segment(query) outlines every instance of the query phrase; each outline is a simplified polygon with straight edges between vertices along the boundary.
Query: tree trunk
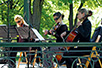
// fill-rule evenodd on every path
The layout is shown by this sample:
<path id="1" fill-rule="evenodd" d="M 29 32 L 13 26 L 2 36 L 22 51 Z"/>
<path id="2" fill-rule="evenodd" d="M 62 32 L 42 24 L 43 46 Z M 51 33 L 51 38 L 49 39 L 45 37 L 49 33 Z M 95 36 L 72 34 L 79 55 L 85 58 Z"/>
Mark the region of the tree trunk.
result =
<path id="1" fill-rule="evenodd" d="M 25 6 L 25 10 L 26 9 L 24 12 L 28 12 L 29 14 L 29 16 L 26 16 L 28 18 L 29 17 L 29 22 L 28 23 L 34 28 L 38 30 L 39 30 L 40 26 L 41 13 L 42 9 L 43 0 L 34 0 L 33 3 L 33 13 L 31 13 L 31 0 L 28 1 L 30 1 L 29 4 L 29 8 L 27 10 L 26 8 L 28 7 Z M 23 4 L 25 5 L 26 5 L 27 4 Z M 25 1 L 26 1 L 27 0 L 25 0 Z M 28 10 L 29 9 L 29 12 Z M 27 14 L 28 13 L 26 13 L 26 14 Z"/>
<path id="2" fill-rule="evenodd" d="M 71 3 L 70 6 L 70 10 L 69 21 L 69 29 L 71 30 L 73 27 L 73 3 Z"/>
<path id="3" fill-rule="evenodd" d="M 13 0 L 10 0 L 10 9 L 14 9 L 12 8 L 13 4 Z"/>
<path id="4" fill-rule="evenodd" d="M 77 17 L 78 13 L 77 13 L 75 18 L 75 22 L 74 27 L 76 25 L 77 21 Z M 83 5 L 83 3 L 81 3 L 78 9 L 79 12 L 79 8 L 80 10 Z"/>
<path id="5" fill-rule="evenodd" d="M 37 29 L 38 31 L 40 27 L 40 22 L 41 16 L 42 6 L 43 0 L 34 0 L 33 3 L 33 13 L 30 17 L 30 21 L 32 22 L 33 27 Z"/>

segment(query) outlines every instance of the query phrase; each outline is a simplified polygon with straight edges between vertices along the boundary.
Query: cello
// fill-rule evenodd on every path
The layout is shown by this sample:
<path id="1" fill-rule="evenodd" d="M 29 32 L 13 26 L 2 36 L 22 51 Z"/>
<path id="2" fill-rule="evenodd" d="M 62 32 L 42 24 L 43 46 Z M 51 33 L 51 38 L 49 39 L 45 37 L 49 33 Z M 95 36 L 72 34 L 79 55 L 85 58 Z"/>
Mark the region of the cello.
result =
<path id="1" fill-rule="evenodd" d="M 78 34 L 78 30 L 76 28 L 80 27 L 76 25 L 75 26 L 70 33 L 66 36 L 65 41 L 68 42 L 73 42 L 73 41 L 77 35 Z M 88 14 L 83 17 L 83 18 L 79 20 L 80 21 L 76 23 L 81 23 L 82 22 L 88 17 L 92 15 L 92 11 L 90 10 L 88 10 Z"/>
<path id="2" fill-rule="evenodd" d="M 73 41 L 77 35 L 78 33 L 78 31 L 76 29 L 77 26 L 75 26 L 70 33 L 66 36 L 65 41 L 68 42 L 73 42 Z"/>
<path id="3" fill-rule="evenodd" d="M 65 42 L 73 42 L 77 35 L 78 35 L 79 31 L 77 30 L 78 26 L 76 24 L 75 26 L 65 38 Z M 87 17 L 92 15 L 92 12 L 90 11 L 88 11 L 89 14 L 84 16 L 84 17 L 79 20 L 80 21 L 76 23 L 80 24 L 79 23 L 81 24 Z M 62 57 L 61 55 L 57 55 L 56 57 L 58 61 L 61 61 Z M 69 47 L 63 47 L 67 50 L 69 50 L 71 48 Z"/>

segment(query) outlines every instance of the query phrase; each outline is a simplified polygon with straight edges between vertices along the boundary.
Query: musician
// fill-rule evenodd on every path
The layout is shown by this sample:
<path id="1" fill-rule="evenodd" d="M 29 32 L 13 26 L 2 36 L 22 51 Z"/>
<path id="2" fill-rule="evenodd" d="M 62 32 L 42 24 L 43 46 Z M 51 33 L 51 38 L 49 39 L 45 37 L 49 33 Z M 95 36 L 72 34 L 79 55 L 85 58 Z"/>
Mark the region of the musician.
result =
<path id="1" fill-rule="evenodd" d="M 79 22 L 77 24 L 77 29 L 76 30 L 78 31 L 78 35 L 76 37 L 73 42 L 90 42 L 91 30 L 92 26 L 90 20 L 87 18 L 92 15 L 92 11 L 87 10 L 84 8 L 83 8 L 79 10 L 78 13 L 77 17 L 79 20 Z M 70 52 L 68 53 L 64 53 L 64 56 L 80 56 L 90 54 L 90 52 L 83 52 L 79 53 L 75 52 Z M 89 47 L 79 47 L 75 48 L 73 47 L 69 49 L 72 50 L 90 50 L 93 48 Z M 67 60 L 66 59 L 67 64 L 66 62 L 67 66 L 67 68 L 71 68 L 71 66 L 72 62 L 71 62 L 70 58 L 66 58 Z M 68 32 L 63 32 L 61 35 L 61 37 L 65 36 L 67 33 Z"/>
<path id="2" fill-rule="evenodd" d="M 21 15 L 15 15 L 14 19 L 15 23 L 16 21 L 17 27 L 28 27 L 29 26 L 25 21 Z"/>
<path id="3" fill-rule="evenodd" d="M 45 30 L 45 35 L 49 34 L 55 36 L 56 38 L 56 42 L 63 42 L 63 40 L 60 35 L 62 34 L 60 33 L 64 33 L 63 32 L 68 30 L 67 25 L 62 22 L 64 21 L 62 21 L 64 17 L 64 15 L 63 15 L 59 12 L 57 12 L 53 14 L 53 17 L 57 25 L 54 25 L 53 29 L 49 30 Z M 52 66 L 51 68 L 53 68 L 53 64 L 52 61 L 53 54 L 51 53 L 46 55 L 46 52 L 47 50 L 52 51 L 58 51 L 63 47 L 50 47 L 50 48 L 45 50 L 45 58 L 51 57 L 50 58 L 50 59 L 46 61 L 44 61 L 44 66 L 45 68 L 51 66 Z M 47 61 L 48 61 L 48 62 L 47 63 Z M 51 63 L 48 63 L 49 62 Z M 51 64 L 52 62 L 52 65 Z"/>
<path id="4" fill-rule="evenodd" d="M 92 27 L 91 23 L 88 18 L 90 15 L 86 15 L 89 14 L 87 13 L 92 11 L 88 11 L 87 10 L 83 8 L 84 9 L 80 9 L 78 13 L 77 17 L 79 20 L 79 22 L 77 22 L 77 27 L 79 28 L 75 29 L 78 31 L 78 36 L 77 34 L 78 38 L 77 36 L 77 41 L 84 42 L 89 42 L 90 41 L 91 31 L 91 25 Z M 65 36 L 67 33 L 68 32 L 63 32 L 61 35 L 61 37 Z"/>
<path id="5" fill-rule="evenodd" d="M 101 42 L 102 40 L 102 17 L 101 19 L 101 23 L 95 30 L 92 37 L 91 42 Z"/>
<path id="6" fill-rule="evenodd" d="M 15 15 L 14 20 L 16 23 L 17 27 L 28 27 L 29 26 L 25 21 L 21 15 Z M 29 48 L 27 47 L 11 47 L 10 50 L 15 51 L 21 51 L 24 50 L 22 51 L 29 50 Z M 16 68 L 16 65 L 14 63 L 16 63 L 16 59 L 14 58 L 10 58 L 15 62 L 13 63 L 12 61 L 10 61 L 11 65 L 10 64 L 11 68 Z M 17 36 L 17 42 L 27 42 L 27 39 L 22 40 L 20 36 L 20 34 L 18 38 Z M 11 52 L 10 55 L 10 57 L 16 57 L 17 53 L 18 52 Z M 24 53 L 23 54 L 25 57 Z"/>
<path id="7" fill-rule="evenodd" d="M 61 12 L 56 12 L 53 16 L 54 19 L 57 25 L 54 25 L 53 29 L 49 30 L 50 31 L 46 30 L 45 31 L 45 35 L 49 34 L 55 36 L 56 38 L 56 42 L 63 42 L 63 40 L 60 35 L 62 34 L 60 33 L 64 33 L 63 32 L 68 30 L 67 25 L 62 22 L 64 21 L 62 21 L 64 17 L 65 16 L 60 13 Z"/>
<path id="8" fill-rule="evenodd" d="M 21 15 L 15 15 L 14 19 L 15 23 L 16 21 L 17 27 L 29 27 L 29 26 L 25 21 Z M 41 51 L 41 48 L 39 47 L 31 47 L 33 48 L 25 47 L 11 47 L 10 50 L 14 51 L 24 51 L 35 50 L 38 49 L 36 50 Z M 17 37 L 17 42 L 29 42 L 28 39 L 21 39 L 20 34 L 18 38 Z M 11 52 L 10 55 L 10 57 L 16 57 L 17 53 L 18 52 Z M 10 60 L 11 64 L 11 68 L 16 68 L 16 65 L 11 61 Z M 34 55 L 31 55 L 30 59 L 31 57 L 30 61 L 32 61 L 34 57 Z M 16 64 L 16 59 L 15 58 L 10 58 L 15 62 Z M 34 40 L 30 40 L 30 42 L 34 42 Z M 23 53 L 24 58 L 25 57 L 24 52 Z M 31 52 L 34 54 L 36 52 Z M 37 54 L 40 56 L 41 56 L 41 54 Z M 28 54 L 28 52 L 25 53 Z M 25 61 L 25 60 L 24 59 L 24 61 Z M 38 63 L 38 60 L 37 61 Z"/>

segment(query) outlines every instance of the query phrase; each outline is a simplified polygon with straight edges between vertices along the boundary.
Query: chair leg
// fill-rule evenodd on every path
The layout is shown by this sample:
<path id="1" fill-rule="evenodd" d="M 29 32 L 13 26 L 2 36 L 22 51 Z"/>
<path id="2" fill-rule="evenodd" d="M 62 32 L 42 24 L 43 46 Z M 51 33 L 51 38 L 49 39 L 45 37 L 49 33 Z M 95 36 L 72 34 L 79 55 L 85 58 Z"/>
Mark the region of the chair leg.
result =
<path id="1" fill-rule="evenodd" d="M 37 49 L 36 49 L 34 57 L 35 57 L 35 58 L 33 62 L 33 68 L 34 66 L 36 61 L 37 53 Z M 18 61 L 18 65 L 17 68 L 19 68 L 20 63 L 22 54 L 22 52 L 20 52 L 20 56 Z M 28 62 L 27 57 L 26 59 L 26 65 Z M 26 52 L 24 52 L 25 56 L 27 56 Z"/>
<path id="2" fill-rule="evenodd" d="M 57 65 L 53 68 L 57 68 L 58 66 L 58 64 L 55 64 Z"/>
<path id="3" fill-rule="evenodd" d="M 35 58 L 33 62 L 33 67 L 35 65 L 37 54 L 37 50 L 36 48 L 35 54 L 34 58 L 35 56 Z"/>
<path id="4" fill-rule="evenodd" d="M 93 57 L 94 54 L 94 52 L 91 54 L 91 58 L 89 56 L 87 62 L 86 62 L 86 67 L 88 67 L 89 66 L 89 61 L 91 61 L 91 58 Z M 99 57 L 96 58 L 99 59 L 98 61 L 99 61 L 99 63 L 101 67 L 102 68 L 102 63 L 101 63 L 101 60 L 99 59 Z M 94 46 L 92 49 L 92 50 L 96 50 L 96 47 Z M 97 56 L 98 55 L 97 51 L 95 51 Z M 88 61 L 88 60 L 90 60 Z M 84 68 L 85 68 L 85 67 Z"/>
<path id="5" fill-rule="evenodd" d="M 19 68 L 20 62 L 21 60 L 22 52 L 20 52 L 20 57 L 18 61 L 18 67 L 16 68 Z"/>
<path id="6" fill-rule="evenodd" d="M 26 52 L 24 52 L 24 53 L 26 58 L 25 57 L 26 61 L 26 65 L 28 62 L 26 55 L 27 56 Z"/>
<path id="7" fill-rule="evenodd" d="M 79 57 L 78 58 L 79 64 L 81 64 L 81 61 Z M 79 66 L 82 68 L 82 65 Z"/>
<path id="8" fill-rule="evenodd" d="M 39 63 L 41 61 L 39 57 Z M 40 65 L 41 66 L 42 66 L 41 62 Z"/>

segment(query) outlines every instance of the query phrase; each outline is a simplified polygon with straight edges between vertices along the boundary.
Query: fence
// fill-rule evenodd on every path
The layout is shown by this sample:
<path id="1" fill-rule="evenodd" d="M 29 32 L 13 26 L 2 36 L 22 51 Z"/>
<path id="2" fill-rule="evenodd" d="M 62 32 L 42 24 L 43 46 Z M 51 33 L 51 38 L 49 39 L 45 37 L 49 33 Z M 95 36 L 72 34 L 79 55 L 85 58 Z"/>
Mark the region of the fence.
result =
<path id="1" fill-rule="evenodd" d="M 31 43 L 27 42 L 29 43 L 0 43 L 0 48 L 1 46 L 0 53 L 0 60 L 4 60 L 5 63 L 1 62 L 0 62 L 2 65 L 3 63 L 2 68 L 6 65 L 4 64 L 8 64 L 8 68 L 11 68 L 10 63 L 11 61 L 14 62 L 12 59 L 12 58 L 16 58 L 16 61 L 20 61 L 18 60 L 20 57 L 19 55 L 14 57 L 12 57 L 11 58 L 10 53 L 15 52 L 17 52 L 21 54 L 21 52 L 25 52 L 28 54 L 24 57 L 23 55 L 21 58 L 27 58 L 27 63 L 26 61 L 27 67 L 28 68 L 30 68 L 30 62 L 33 68 L 35 65 L 35 61 L 38 65 L 38 67 L 44 68 L 44 65 L 46 62 L 49 63 L 49 66 L 46 67 L 50 68 L 54 67 L 55 68 L 60 68 L 60 66 L 62 66 L 66 64 L 67 63 L 62 62 L 64 63 L 60 63 L 59 61 L 59 57 L 58 59 L 59 56 L 61 60 L 61 58 L 66 58 L 71 60 L 73 61 L 71 65 L 70 64 L 71 68 L 74 68 L 74 66 L 77 68 L 89 68 L 87 67 L 92 68 L 102 68 L 101 59 L 102 61 L 102 43 L 88 42 L 90 43 L 86 42 L 88 43 L 74 43 L 76 42 L 70 43 L 45 43 L 41 42 L 35 43 Z M 22 48 L 28 47 L 26 48 L 37 47 L 41 47 L 41 50 L 39 51 L 35 49 L 35 51 L 25 50 L 26 49 L 22 50 L 21 49 L 13 50 L 13 51 L 9 49 L 13 47 L 21 48 L 24 47 Z M 92 47 L 96 47 L 92 50 L 67 50 L 66 47 L 77 47 L 75 48 L 80 47 L 84 48 L 87 47 L 85 48 Z M 68 56 L 63 55 L 63 53 L 73 53 L 76 52 L 76 54 L 80 54 L 86 52 L 90 52 L 90 55 L 89 53 L 86 57 L 86 55 L 78 56 L 76 56 L 78 55 L 74 56 L 69 55 L 71 56 L 66 55 Z M 58 49 L 52 50 L 50 50 L 50 48 L 54 48 L 57 47 L 62 47 L 62 49 L 56 50 Z M 30 56 L 32 55 L 35 57 L 31 60 L 30 61 Z M 15 63 L 16 67 L 19 65 Z M 40 54 L 42 55 L 38 55 L 38 53 Z M 53 65 L 51 64 L 54 63 Z M 49 54 L 49 58 L 48 56 Z M 66 67 L 65 65 L 64 67 Z M 35 59 L 36 58 L 38 59 Z"/>

